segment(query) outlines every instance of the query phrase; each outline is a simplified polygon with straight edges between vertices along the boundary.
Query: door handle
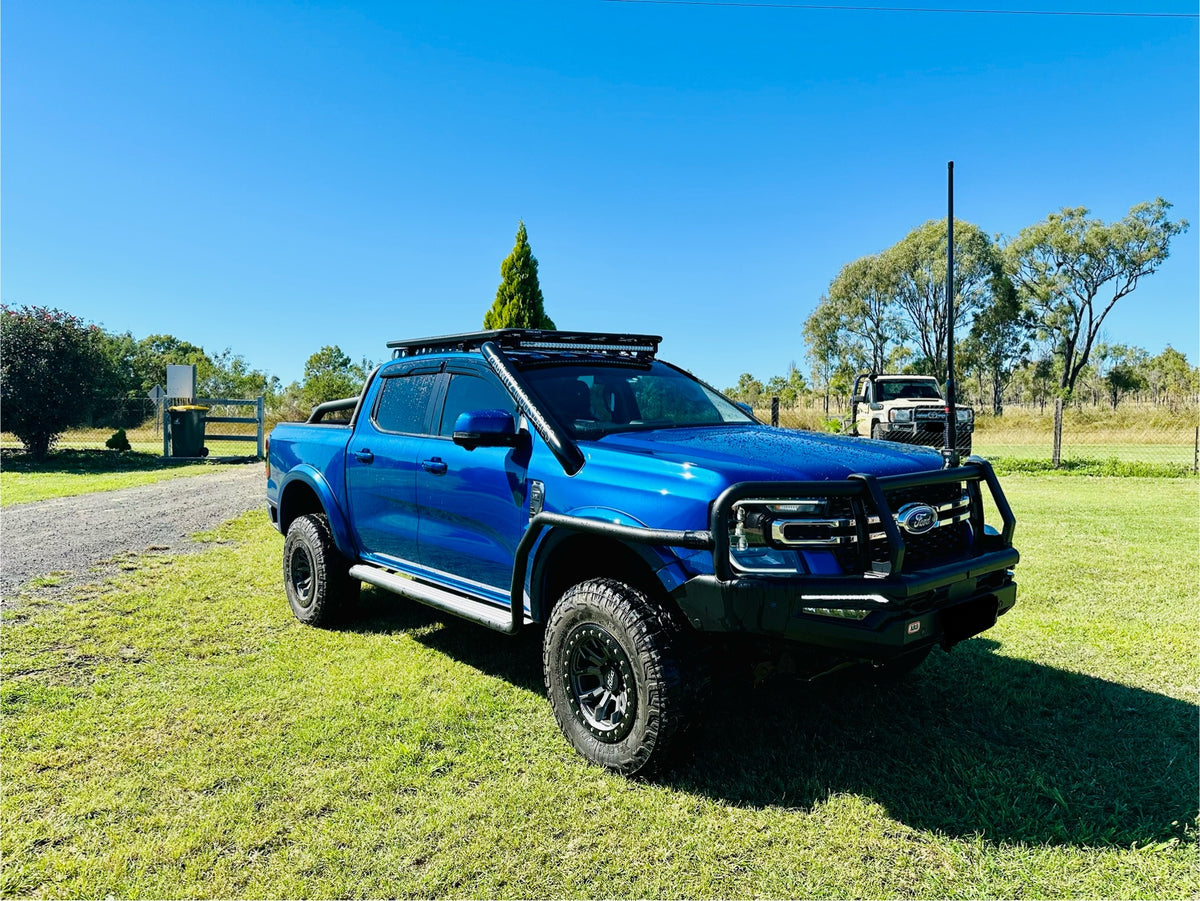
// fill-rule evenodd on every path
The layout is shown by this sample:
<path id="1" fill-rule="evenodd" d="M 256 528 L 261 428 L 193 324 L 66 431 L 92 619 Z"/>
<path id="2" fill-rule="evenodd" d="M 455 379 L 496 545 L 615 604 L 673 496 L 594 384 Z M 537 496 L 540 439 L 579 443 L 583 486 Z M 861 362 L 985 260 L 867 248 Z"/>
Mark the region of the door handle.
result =
<path id="1" fill-rule="evenodd" d="M 437 475 L 441 475 L 446 473 L 448 468 L 447 464 L 440 459 L 436 457 L 430 460 L 426 460 L 421 463 L 423 469 L 427 472 Z"/>
<path id="2" fill-rule="evenodd" d="M 354 457 L 360 462 L 369 464 L 374 460 L 374 454 L 368 449 L 365 448 L 354 453 Z"/>

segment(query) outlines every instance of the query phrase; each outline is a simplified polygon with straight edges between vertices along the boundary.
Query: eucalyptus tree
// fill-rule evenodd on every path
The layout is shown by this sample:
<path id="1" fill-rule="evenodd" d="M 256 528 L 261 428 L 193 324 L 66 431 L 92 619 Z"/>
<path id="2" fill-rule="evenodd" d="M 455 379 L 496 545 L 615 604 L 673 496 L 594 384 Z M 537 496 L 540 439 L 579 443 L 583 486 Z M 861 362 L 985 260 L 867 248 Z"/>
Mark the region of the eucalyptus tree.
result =
<path id="1" fill-rule="evenodd" d="M 969 369 L 974 370 L 979 380 L 980 402 L 987 396 L 984 385 L 985 380 L 990 390 L 990 405 L 994 416 L 1002 416 L 1004 394 L 1018 369 L 1027 363 L 1031 350 L 1031 323 L 1028 312 L 1020 302 L 1012 282 L 1000 272 L 993 280 L 991 300 L 977 313 L 962 347 L 961 363 Z"/>
<path id="2" fill-rule="evenodd" d="M 1186 220 L 1172 221 L 1166 216 L 1172 205 L 1161 197 L 1134 206 L 1123 219 L 1110 223 L 1090 216 L 1090 211 L 1082 207 L 1066 208 L 1023 230 L 1005 247 L 1006 264 L 1021 296 L 1034 315 L 1040 332 L 1051 340 L 1061 364 L 1059 387 L 1062 397 L 1069 398 L 1090 356 L 1105 319 L 1116 303 L 1135 289 L 1142 278 L 1155 272 L 1169 256 L 1170 240 L 1188 228 Z"/>
<path id="3" fill-rule="evenodd" d="M 814 310 L 805 321 L 803 331 L 815 385 L 824 389 L 824 411 L 828 415 L 831 392 L 839 389 L 852 378 L 854 373 L 865 367 L 869 360 L 869 350 L 850 328 L 852 313 L 845 302 L 823 295 Z"/>
<path id="4" fill-rule="evenodd" d="M 931 374 L 943 375 L 946 368 L 946 351 L 948 332 L 959 333 L 992 298 L 994 281 L 1002 270 L 1001 254 L 987 234 L 973 224 L 955 219 L 954 304 L 953 324 L 949 321 L 946 308 L 947 254 L 946 222 L 939 220 L 931 220 L 913 230 L 903 239 L 883 254 L 885 265 L 894 281 L 896 301 L 908 320 L 911 337 L 915 339 Z"/>
<path id="5" fill-rule="evenodd" d="M 869 255 L 846 264 L 830 284 L 827 299 L 840 316 L 839 327 L 843 332 L 854 337 L 865 352 L 870 370 L 883 373 L 894 350 L 909 338 L 910 334 L 897 301 L 897 274 L 887 255 Z"/>

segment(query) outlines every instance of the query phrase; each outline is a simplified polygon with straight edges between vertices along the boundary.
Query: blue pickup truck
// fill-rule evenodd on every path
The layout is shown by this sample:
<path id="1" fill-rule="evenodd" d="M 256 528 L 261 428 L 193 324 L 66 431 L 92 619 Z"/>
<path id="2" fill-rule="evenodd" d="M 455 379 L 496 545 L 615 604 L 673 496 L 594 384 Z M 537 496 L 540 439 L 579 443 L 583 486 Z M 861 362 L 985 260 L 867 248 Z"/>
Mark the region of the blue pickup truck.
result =
<path id="1" fill-rule="evenodd" d="M 543 670 L 548 697 L 563 734 L 586 759 L 630 775 L 659 764 L 701 714 L 706 659 L 733 635 L 784 644 L 810 677 L 849 665 L 872 665 L 881 676 L 897 676 L 920 664 L 935 645 L 950 646 L 990 628 L 1015 602 L 1013 514 L 988 463 L 975 458 L 948 467 L 934 450 L 769 427 L 688 373 L 659 359 L 657 336 L 507 329 L 389 343 L 393 358 L 371 374 L 358 397 L 320 405 L 305 424 L 279 424 L 269 437 L 267 498 L 271 520 L 284 536 L 283 571 L 290 608 L 301 622 L 323 626 L 351 610 L 363 582 L 508 634 L 531 627 L 543 628 Z"/>

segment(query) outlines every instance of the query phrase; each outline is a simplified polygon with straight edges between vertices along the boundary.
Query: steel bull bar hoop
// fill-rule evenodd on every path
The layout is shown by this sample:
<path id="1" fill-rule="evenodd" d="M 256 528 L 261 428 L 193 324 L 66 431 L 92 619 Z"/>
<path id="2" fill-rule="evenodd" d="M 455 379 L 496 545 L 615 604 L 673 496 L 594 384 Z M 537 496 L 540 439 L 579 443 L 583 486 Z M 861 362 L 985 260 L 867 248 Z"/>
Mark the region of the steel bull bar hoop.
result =
<path id="1" fill-rule="evenodd" d="M 856 472 L 843 481 L 748 482 L 729 486 L 711 507 L 710 528 L 714 541 L 714 573 L 721 582 L 728 582 L 738 577 L 729 558 L 730 524 L 735 503 L 751 498 L 768 498 L 783 502 L 800 498 L 848 498 L 857 526 L 861 573 L 876 577 L 900 575 L 904 570 L 906 544 L 887 499 L 887 493 L 909 488 L 928 487 L 965 482 L 972 493 L 972 517 L 976 532 L 982 540 L 996 548 L 1011 548 L 1016 519 L 989 463 L 979 458 L 972 458 L 968 463 L 952 468 L 881 477 Z M 986 536 L 983 529 L 981 484 L 986 484 L 1003 522 L 999 536 Z M 872 561 L 870 553 L 872 527 L 883 532 L 887 550 L 886 561 Z"/>

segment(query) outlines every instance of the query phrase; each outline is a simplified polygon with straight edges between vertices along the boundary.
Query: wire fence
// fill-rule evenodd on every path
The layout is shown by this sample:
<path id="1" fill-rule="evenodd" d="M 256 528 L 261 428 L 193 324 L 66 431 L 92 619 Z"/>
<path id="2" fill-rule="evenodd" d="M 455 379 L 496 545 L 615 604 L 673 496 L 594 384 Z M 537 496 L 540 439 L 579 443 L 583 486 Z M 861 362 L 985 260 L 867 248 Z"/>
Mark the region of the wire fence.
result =
<path id="1" fill-rule="evenodd" d="M 1157 465 L 1196 473 L 1200 467 L 1200 403 L 1192 402 L 1184 405 L 1122 404 L 1115 411 L 1102 405 L 1067 406 L 1063 416 L 1062 461 L 1113 461 Z M 977 415 L 971 441 L 971 452 L 990 459 L 1050 461 L 1053 447 L 1053 405 L 1007 405 L 1002 416 Z M 163 454 L 163 409 L 168 403 L 139 398 L 117 398 L 100 405 L 89 424 L 63 433 L 55 444 L 58 449 L 103 450 L 118 429 L 123 429 L 132 451 Z M 832 403 L 827 412 L 822 397 L 808 397 L 791 406 L 777 406 L 777 424 L 783 427 L 823 432 L 846 432 L 845 412 Z M 207 425 L 205 443 L 211 457 L 254 456 L 257 445 L 247 440 L 222 440 L 215 435 L 256 436 L 255 422 L 226 422 Z M 244 402 L 240 405 L 212 403 L 205 417 L 215 419 L 250 418 Z M 754 411 L 763 422 L 772 422 L 771 398 L 763 398 Z M 20 449 L 21 441 L 8 432 L 0 433 L 0 448 Z M 929 443 L 940 446 L 940 429 Z"/>
<path id="2" fill-rule="evenodd" d="M 1095 461 L 1154 465 L 1195 474 L 1200 470 L 1200 400 L 1194 399 L 1186 403 L 1164 404 L 1121 404 L 1115 410 L 1105 405 L 1070 405 L 1064 410 L 1061 457 L 1064 462 Z M 972 452 L 989 459 L 1051 461 L 1053 450 L 1054 411 L 1052 404 L 1008 405 L 1001 416 L 977 415 L 971 440 Z M 777 424 L 783 427 L 826 432 L 845 432 L 847 412 L 831 404 L 827 413 L 822 397 L 806 398 L 792 407 L 778 406 Z M 763 398 L 754 411 L 763 422 L 773 422 L 771 398 Z M 931 445 L 941 446 L 941 429 L 930 431 Z"/>
<path id="3" fill-rule="evenodd" d="M 157 402 L 146 398 L 115 398 L 98 404 L 88 423 L 61 433 L 53 447 L 59 450 L 112 450 L 118 430 L 123 430 L 131 451 L 164 455 L 164 411 L 173 404 L 193 401 L 166 399 Z M 257 426 L 254 422 L 221 422 L 206 423 L 204 446 L 212 458 L 256 456 Z M 206 403 L 205 420 L 250 419 L 255 411 L 246 409 L 248 404 L 257 404 L 257 399 L 237 401 L 222 398 L 227 402 Z M 1 432 L 0 448 L 13 451 L 22 447 L 21 441 L 10 432 Z M 166 455 L 171 453 L 170 439 L 168 435 Z M 221 436 L 240 436 L 230 441 Z"/>

